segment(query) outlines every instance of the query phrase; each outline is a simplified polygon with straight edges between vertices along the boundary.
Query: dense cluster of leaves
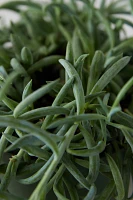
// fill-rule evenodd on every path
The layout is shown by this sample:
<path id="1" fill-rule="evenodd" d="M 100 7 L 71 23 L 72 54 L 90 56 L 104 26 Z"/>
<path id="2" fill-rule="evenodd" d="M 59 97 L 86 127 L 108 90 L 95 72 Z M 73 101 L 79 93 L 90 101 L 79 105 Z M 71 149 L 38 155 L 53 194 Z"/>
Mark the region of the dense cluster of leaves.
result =
<path id="1" fill-rule="evenodd" d="M 43 5 L 33 1 L 10 1 L 2 5 L 0 9 L 8 9 L 18 13 L 20 17 L 19 23 L 11 23 L 10 27 L 2 27 L 0 31 L 0 128 L 1 132 L 0 149 L 0 170 L 1 174 L 0 193 L 0 199 L 13 200 L 22 200 L 26 199 L 33 200 L 55 199 L 66 200 L 70 199 L 73 200 L 113 200 L 111 199 L 124 200 L 133 198 L 128 196 L 128 191 L 130 179 L 133 175 L 133 160 L 132 156 L 133 144 L 133 98 L 132 94 L 133 76 L 133 64 L 132 60 L 133 42 L 133 38 L 121 40 L 120 35 L 125 24 L 133 26 L 131 22 L 124 18 L 120 18 L 118 14 L 131 15 L 133 12 L 133 4 L 131 0 L 129 10 L 127 1 L 114 1 L 107 6 L 105 0 L 101 0 L 100 8 L 96 8 L 93 1 L 85 0 L 79 1 L 71 0 L 68 4 L 61 0 L 53 0 L 51 3 Z M 18 197 L 9 188 L 10 183 L 14 179 L 19 183 L 27 185 L 27 188 L 35 182 L 36 186 L 29 197 L 22 196 Z M 49 196 L 52 189 L 54 197 Z M 8 155 L 10 159 L 3 159 Z M 102 183 L 100 188 L 99 181 Z M 123 2 L 127 5 L 120 4 Z"/>

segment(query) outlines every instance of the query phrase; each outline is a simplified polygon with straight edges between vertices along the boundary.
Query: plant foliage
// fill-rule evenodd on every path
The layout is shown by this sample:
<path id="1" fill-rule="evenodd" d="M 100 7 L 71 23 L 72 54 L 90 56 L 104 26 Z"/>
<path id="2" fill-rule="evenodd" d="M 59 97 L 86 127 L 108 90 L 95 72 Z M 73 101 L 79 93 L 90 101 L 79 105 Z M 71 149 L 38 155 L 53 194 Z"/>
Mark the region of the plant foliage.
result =
<path id="1" fill-rule="evenodd" d="M 15 199 L 21 199 L 38 200 L 51 199 L 50 192 L 53 191 L 54 198 L 62 200 L 110 200 L 114 199 L 121 200 L 127 200 L 130 180 L 133 176 L 133 161 L 132 157 L 133 145 L 133 98 L 132 94 L 133 88 L 133 62 L 132 58 L 133 46 L 133 37 L 122 39 L 120 36 L 124 29 L 125 24 L 133 28 L 133 23 L 124 16 L 133 14 L 133 5 L 132 1 L 122 1 L 116 0 L 107 5 L 105 0 L 101 0 L 99 8 L 95 7 L 95 1 L 84 0 L 80 1 L 71 0 L 67 3 L 62 0 L 54 0 L 50 3 L 39 4 L 38 1 L 20 1 L 10 1 L 0 6 L 0 10 L 5 9 L 18 13 L 20 17 L 19 21 L 15 23 L 11 23 L 9 27 L 1 27 L 0 32 L 0 129 L 1 133 L 0 148 L 0 170 L 1 174 L 0 193 L 0 198 L 8 200 Z M 37 185 L 28 198 L 14 193 L 8 188 L 13 180 L 28 186 L 34 183 Z M 98 183 L 99 179 L 106 182 L 101 189 Z M 118 17 L 121 13 L 124 17 Z M 8 155 L 9 159 L 4 159 Z"/>

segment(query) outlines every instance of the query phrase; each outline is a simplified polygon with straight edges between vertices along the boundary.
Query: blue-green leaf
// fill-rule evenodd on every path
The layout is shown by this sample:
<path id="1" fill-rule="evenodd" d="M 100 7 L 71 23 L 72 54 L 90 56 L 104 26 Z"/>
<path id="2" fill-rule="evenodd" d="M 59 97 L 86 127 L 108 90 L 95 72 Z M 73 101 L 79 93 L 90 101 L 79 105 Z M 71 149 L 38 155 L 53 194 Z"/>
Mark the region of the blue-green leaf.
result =
<path id="1" fill-rule="evenodd" d="M 43 86 L 29 95 L 23 100 L 18 104 L 14 111 L 14 117 L 17 117 L 22 114 L 22 113 L 24 109 L 25 108 L 30 105 L 35 101 L 37 100 L 46 94 L 49 93 L 58 82 L 58 80 L 57 80 L 55 81 L 54 81 L 48 84 Z"/>
<path id="2" fill-rule="evenodd" d="M 126 56 L 127 57 L 124 57 L 119 60 L 104 73 L 97 82 L 94 86 L 91 91 L 91 95 L 93 93 L 102 91 L 110 82 L 123 68 L 127 65 L 130 60 L 130 57 Z"/>
<path id="3" fill-rule="evenodd" d="M 60 59 L 59 62 L 60 62 L 67 72 L 69 77 L 72 78 L 73 78 L 74 76 L 75 80 L 73 88 L 73 91 L 74 93 L 77 106 L 77 114 L 82 114 L 84 112 L 84 108 L 85 100 L 84 91 L 82 85 L 82 83 L 78 74 L 74 67 L 67 61 L 62 59 Z"/>
<path id="4" fill-rule="evenodd" d="M 111 156 L 107 155 L 107 159 L 112 173 L 113 177 L 116 187 L 118 195 L 117 198 L 118 200 L 122 200 L 123 199 L 125 195 L 125 191 L 122 178 L 120 171 L 115 162 Z"/>

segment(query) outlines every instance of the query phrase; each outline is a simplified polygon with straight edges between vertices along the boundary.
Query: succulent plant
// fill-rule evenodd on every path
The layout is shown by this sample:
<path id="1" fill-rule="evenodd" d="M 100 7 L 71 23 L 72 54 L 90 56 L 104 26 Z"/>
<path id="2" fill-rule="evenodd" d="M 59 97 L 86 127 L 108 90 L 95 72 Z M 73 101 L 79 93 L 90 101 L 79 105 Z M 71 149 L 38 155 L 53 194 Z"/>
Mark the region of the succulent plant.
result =
<path id="1" fill-rule="evenodd" d="M 133 26 L 132 22 L 123 17 L 115 16 L 119 14 L 132 16 L 133 6 L 132 0 L 128 2 L 123 1 L 124 5 L 119 1 L 113 1 L 108 6 L 105 0 L 102 0 L 99 9 L 95 5 L 95 1 L 84 0 L 80 1 L 71 0 L 68 4 L 62 0 L 54 0 L 50 3 L 46 3 L 40 4 L 36 1 L 10 1 L 0 6 L 0 9 L 8 9 L 18 13 L 20 18 L 18 22 L 11 23 L 9 27 L 2 27 L 0 31 L 0 128 L 1 132 L 0 149 L 0 171 L 2 175 L 0 186 L 0 199 L 17 200 L 21 199 L 38 200 L 51 199 L 50 192 L 54 193 L 52 199 L 70 200 L 110 200 L 114 199 L 121 200 L 127 200 L 130 180 L 133 176 L 133 161 L 132 157 L 133 143 L 133 98 L 132 94 L 133 76 L 133 63 L 132 59 L 133 43 L 133 38 L 126 38 L 122 39 L 120 36 L 125 24 Z M 12 179 L 22 184 L 27 185 L 27 189 L 35 183 L 36 185 L 29 197 L 19 195 L 12 192 L 9 188 Z M 97 183 L 101 181 L 101 186 Z M 10 158 L 5 159 L 6 155 Z"/>

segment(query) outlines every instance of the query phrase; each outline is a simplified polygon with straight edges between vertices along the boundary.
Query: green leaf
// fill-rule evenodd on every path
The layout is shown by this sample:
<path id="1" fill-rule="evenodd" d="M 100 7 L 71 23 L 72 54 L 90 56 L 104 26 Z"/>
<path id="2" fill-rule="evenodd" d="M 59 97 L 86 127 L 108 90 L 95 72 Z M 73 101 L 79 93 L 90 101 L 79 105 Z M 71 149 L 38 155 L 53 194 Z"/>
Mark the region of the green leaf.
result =
<path id="1" fill-rule="evenodd" d="M 95 185 L 92 185 L 90 188 L 89 192 L 88 193 L 84 199 L 82 200 L 94 200 L 97 190 Z"/>
<path id="2" fill-rule="evenodd" d="M 103 104 L 107 106 L 109 101 L 110 95 L 110 93 L 109 93 L 105 94 L 105 95 L 103 99 Z"/>
<path id="3" fill-rule="evenodd" d="M 112 157 L 107 154 L 107 159 L 112 173 L 113 177 L 116 187 L 118 195 L 117 199 L 120 200 L 122 200 L 123 199 L 125 195 L 125 191 L 122 178 L 121 174 L 115 162 Z"/>
<path id="4" fill-rule="evenodd" d="M 31 51 L 30 52 L 29 48 L 25 47 L 23 47 L 21 51 L 21 58 L 23 63 L 27 65 L 32 65 L 33 63 L 33 57 Z"/>
<path id="5" fill-rule="evenodd" d="M 66 52 L 65 59 L 71 63 L 75 62 L 74 61 L 73 55 L 73 51 L 72 46 L 70 41 L 68 39 L 69 43 L 68 41 L 66 48 Z M 65 81 L 66 83 L 69 79 L 69 77 L 67 72 L 65 69 Z"/>
<path id="6" fill-rule="evenodd" d="M 9 108 L 10 108 L 10 110 L 14 111 L 15 107 L 19 104 L 17 102 L 13 100 L 2 94 L 3 96 L 2 102 Z M 4 89 L 3 92 L 5 92 Z M 2 90 L 1 91 L 2 93 Z M 11 112 L 11 114 L 12 114 L 12 113 Z"/>
<path id="7" fill-rule="evenodd" d="M 61 164 L 61 165 L 57 171 L 54 175 L 50 180 L 48 184 L 47 185 L 47 189 L 46 193 L 47 193 L 52 189 L 53 185 L 58 178 L 58 177 L 63 176 L 64 176 L 64 172 L 66 171 L 66 167 L 65 169 L 64 164 Z M 64 194 L 64 191 L 63 192 Z"/>
<path id="8" fill-rule="evenodd" d="M 61 104 L 64 100 L 64 99 L 72 86 L 72 85 L 74 81 L 74 77 L 72 78 L 70 78 L 62 87 L 58 93 L 52 104 L 52 106 L 60 106 Z"/>
<path id="9" fill-rule="evenodd" d="M 12 144 L 9 146 L 8 147 L 5 151 L 5 152 L 7 151 L 11 151 L 17 148 L 21 148 L 21 147 L 29 145 L 33 145 L 38 146 L 43 145 L 42 141 L 41 141 L 34 136 L 33 136 L 29 134 L 27 134 L 23 136 L 20 138 L 16 138 L 15 136 L 11 136 L 7 134 L 4 134 L 5 136 Z M 62 140 L 63 138 L 62 136 L 54 135 L 49 133 L 54 141 L 58 142 Z"/>
<path id="10" fill-rule="evenodd" d="M 95 144 L 93 137 L 90 132 L 83 127 L 84 126 L 79 125 L 79 128 L 85 140 L 87 147 L 88 148 L 93 147 Z"/>
<path id="11" fill-rule="evenodd" d="M 127 57 L 124 57 L 119 60 L 104 73 L 97 82 L 94 86 L 91 91 L 91 95 L 93 93 L 102 91 L 110 82 L 123 68 L 127 65 L 130 60 L 130 57 L 126 56 Z"/>
<path id="12" fill-rule="evenodd" d="M 100 91 L 102 92 L 98 92 L 94 94 L 90 94 L 86 96 L 85 97 L 85 104 L 86 102 L 85 107 L 87 106 L 88 108 L 88 101 L 90 103 L 94 100 L 99 96 L 101 96 L 106 92 L 104 91 Z M 64 107 L 69 109 L 76 106 L 76 100 L 75 100 L 73 101 L 72 101 L 68 103 L 65 105 L 64 106 Z"/>
<path id="13" fill-rule="evenodd" d="M 27 72 L 24 68 L 16 58 L 12 58 L 10 63 L 11 65 L 14 70 L 15 71 L 21 74 L 28 76 Z"/>
<path id="14" fill-rule="evenodd" d="M 82 167 L 86 168 L 87 169 L 88 169 L 89 163 L 87 160 L 79 159 L 80 158 L 76 158 L 75 157 L 74 162 Z"/>
<path id="15" fill-rule="evenodd" d="M 30 93 L 31 95 L 32 89 L 32 81 L 31 79 L 25 87 L 23 91 L 22 98 L 23 101 Z"/>
<path id="16" fill-rule="evenodd" d="M 73 175 L 75 179 L 82 185 L 87 189 L 89 190 L 90 186 L 89 188 L 89 183 L 85 178 L 83 175 L 74 164 L 68 156 L 64 155 L 63 158 L 63 162 L 65 166 L 72 175 L 72 177 Z"/>
<path id="17" fill-rule="evenodd" d="M 75 78 L 74 87 L 73 85 L 73 90 L 76 102 L 77 108 L 77 114 L 82 114 L 84 111 L 84 106 L 85 102 L 84 91 L 82 85 L 82 83 L 78 74 L 74 67 L 67 61 L 62 59 L 60 59 L 59 62 L 60 62 L 67 72 L 69 77 L 72 78 L 74 77 Z"/>
<path id="18" fill-rule="evenodd" d="M 70 111 L 68 109 L 58 106 L 50 107 L 51 106 L 47 107 L 43 107 L 32 110 L 27 112 L 23 114 L 18 118 L 28 120 L 34 120 L 42 118 L 45 116 L 49 115 L 64 114 L 68 115 Z"/>
<path id="19" fill-rule="evenodd" d="M 5 81 L 2 86 L 0 92 L 0 99 L 3 100 L 6 95 L 7 94 L 10 87 L 10 85 L 13 81 L 19 74 L 18 72 L 12 72 Z"/>
<path id="20" fill-rule="evenodd" d="M 114 56 L 110 56 L 112 57 L 107 58 L 104 64 L 104 68 L 109 68 L 115 63 L 123 57 L 123 54 L 122 53 L 116 56 L 117 55 Z"/>
<path id="21" fill-rule="evenodd" d="M 65 58 L 68 62 L 73 63 L 74 59 L 73 61 L 74 57 L 73 59 L 73 51 L 71 42 L 70 41 L 67 43 L 66 52 Z"/>
<path id="22" fill-rule="evenodd" d="M 114 108 L 112 107 L 107 116 L 107 117 L 110 122 L 110 118 L 115 114 L 120 111 L 121 111 L 121 107 L 119 106 L 115 107 Z"/>
<path id="23" fill-rule="evenodd" d="M 56 108 L 56 106 L 61 105 L 61 104 L 66 96 L 73 83 L 74 79 L 75 78 L 70 78 L 60 90 L 57 95 L 52 104 L 53 105 L 51 106 Z M 53 117 L 51 116 L 46 116 L 45 120 L 42 125 L 42 129 L 45 129 L 50 122 L 51 122 Z M 49 113 L 48 115 L 50 115 Z"/>
<path id="24" fill-rule="evenodd" d="M 72 150 L 68 148 L 67 151 L 68 153 L 73 155 L 82 157 L 95 156 L 101 153 L 105 148 L 105 142 L 101 141 L 99 141 L 97 145 L 91 148 L 82 150 Z"/>
<path id="25" fill-rule="evenodd" d="M 38 71 L 51 65 L 57 64 L 59 59 L 63 58 L 63 56 L 57 55 L 51 55 L 49 56 L 48 56 L 44 58 L 41 59 L 32 65 L 31 66 L 28 70 L 28 74 L 29 72 L 30 74 L 36 72 L 34 71 Z"/>
<path id="26" fill-rule="evenodd" d="M 16 129 L 21 130 L 35 136 L 36 137 L 40 140 L 44 142 L 46 144 L 57 154 L 58 154 L 58 151 L 57 146 L 53 139 L 50 137 L 48 132 L 42 130 L 36 126 L 32 124 L 31 123 L 24 120 L 21 120 L 15 119 L 11 117 L 5 116 L 7 117 L 2 116 L 2 118 L 0 115 L 0 126 L 5 127 L 9 126 Z"/>
<path id="27" fill-rule="evenodd" d="M 33 93 L 29 95 L 23 100 L 18 104 L 14 111 L 14 116 L 15 118 L 22 114 L 22 113 L 24 109 L 25 108 L 30 105 L 35 101 L 37 100 L 46 94 L 49 93 L 58 82 L 58 80 L 54 81 L 52 81 L 52 82 L 48 84 L 43 86 L 37 90 L 33 92 Z"/>
<path id="28" fill-rule="evenodd" d="M 53 186 L 53 190 L 58 199 L 67 200 L 69 199 L 64 196 L 65 194 L 64 187 L 62 187 L 63 185 L 62 178 L 63 172 L 64 174 L 65 169 L 64 165 L 61 165 L 61 166 L 57 172 L 58 175 L 55 181 Z"/>
<path id="29" fill-rule="evenodd" d="M 108 108 L 107 107 L 102 100 L 98 97 L 98 101 L 101 107 L 102 111 L 102 114 L 103 112 L 106 116 L 108 113 Z M 98 110 L 98 107 L 97 108 Z M 100 115 L 100 112 L 99 113 Z"/>
<path id="30" fill-rule="evenodd" d="M 84 25 L 80 19 L 81 18 L 75 18 L 77 17 L 73 18 L 74 24 L 75 22 L 77 32 L 81 42 L 83 48 L 83 52 L 89 54 L 90 56 L 90 58 L 91 60 L 94 53 L 94 42 L 91 38 L 91 35 L 90 37 L 87 29 L 86 29 Z"/>
<path id="31" fill-rule="evenodd" d="M 7 166 L 6 171 L 3 178 L 2 179 L 0 186 L 0 192 L 3 191 L 3 192 L 6 191 L 7 188 L 10 182 L 12 176 L 13 168 L 14 163 L 13 158 L 11 158 Z"/>
<path id="32" fill-rule="evenodd" d="M 18 138 L 15 136 L 10 135 L 5 133 L 4 136 L 7 140 L 11 143 L 15 142 Z"/>
<path id="33" fill-rule="evenodd" d="M 63 180 L 66 186 L 70 196 L 71 200 L 79 200 L 79 196 L 77 191 L 75 187 L 71 181 L 72 180 L 68 180 L 70 179 L 66 176 L 64 177 L 63 175 Z"/>
<path id="34" fill-rule="evenodd" d="M 111 48 L 113 48 L 115 44 L 115 40 L 114 33 L 109 22 L 106 18 L 105 16 L 104 18 L 104 16 L 101 12 L 97 10 L 96 13 L 98 19 L 104 24 L 105 28 L 105 29 L 107 32 L 110 43 Z"/>
<path id="35" fill-rule="evenodd" d="M 32 145 L 30 144 L 38 146 L 40 145 L 43 145 L 43 142 L 38 139 L 34 136 L 27 134 L 23 136 L 20 138 L 18 138 L 14 136 L 8 135 L 10 134 L 5 133 L 4 135 L 12 144 L 10 146 L 9 145 L 5 151 L 11 151 L 17 148 L 27 145 Z"/>
<path id="36" fill-rule="evenodd" d="M 63 119 L 56 120 L 49 125 L 48 128 L 54 128 L 59 126 L 60 125 L 66 124 L 68 123 L 72 124 L 76 122 L 88 120 L 94 120 L 105 119 L 107 118 L 102 115 L 96 114 L 79 114 L 81 115 L 77 115 L 69 116 Z"/>
<path id="37" fill-rule="evenodd" d="M 89 173 L 87 177 L 87 181 L 88 180 L 90 184 L 93 184 L 96 180 L 98 176 L 99 172 L 100 164 L 100 159 L 99 155 L 95 155 L 97 156 L 89 156 Z"/>
<path id="38" fill-rule="evenodd" d="M 79 57 L 83 54 L 83 50 L 81 42 L 79 38 L 77 29 L 75 29 L 73 33 L 72 42 L 72 46 L 74 57 L 74 61 L 78 60 Z"/>
<path id="39" fill-rule="evenodd" d="M 106 126 L 107 126 L 106 122 L 104 120 L 100 120 L 101 132 L 101 138 L 105 140 L 103 141 L 107 141 L 107 130 Z"/>
<path id="40" fill-rule="evenodd" d="M 123 41 L 112 49 L 112 53 L 115 55 L 119 53 L 124 53 L 133 48 L 133 37 L 130 38 Z"/>
<path id="41" fill-rule="evenodd" d="M 114 115 L 114 109 L 116 109 L 118 110 L 115 110 L 115 112 L 120 110 L 118 109 L 117 108 L 119 107 L 117 107 L 120 102 L 130 88 L 133 84 L 133 77 L 131 78 L 127 81 L 127 82 L 122 88 L 118 94 L 114 102 L 108 115 L 109 119 L 113 113 Z"/>
<path id="42" fill-rule="evenodd" d="M 26 146 L 22 146 L 22 149 L 27 152 L 30 156 L 34 156 L 43 160 L 47 161 L 49 158 L 49 153 L 42 149 L 33 145 L 30 145 Z"/>
<path id="43" fill-rule="evenodd" d="M 18 179 L 19 182 L 23 184 L 29 185 L 35 183 L 41 179 L 43 175 L 51 164 L 52 160 L 53 160 L 53 156 L 51 156 L 47 162 L 39 169 L 36 173 L 29 177 L 24 179 Z"/>
<path id="44" fill-rule="evenodd" d="M 46 9 L 49 10 L 53 7 L 57 7 L 61 9 L 61 10 L 69 15 L 74 17 L 75 16 L 77 15 L 75 13 L 72 9 L 68 8 L 70 7 L 63 3 L 62 4 L 56 3 L 52 3 L 48 5 L 47 5 Z"/>
<path id="45" fill-rule="evenodd" d="M 126 140 L 130 146 L 133 152 L 133 138 L 129 132 L 129 131 L 121 129 L 122 132 L 125 137 Z"/>
<path id="46" fill-rule="evenodd" d="M 7 139 L 5 138 L 4 134 L 11 135 L 13 134 L 14 130 L 15 129 L 11 129 L 13 128 L 7 126 L 7 127 L 4 131 L 3 135 L 1 136 L 0 143 L 0 162 L 2 160 L 3 154 L 6 147 L 8 143 Z"/>
<path id="47" fill-rule="evenodd" d="M 84 54 L 82 55 L 76 60 L 75 64 L 75 68 L 77 71 L 82 81 L 82 73 L 85 59 L 90 55 L 88 54 Z"/>
<path id="48" fill-rule="evenodd" d="M 23 47 L 24 46 L 21 40 L 18 35 L 14 34 L 11 34 L 10 38 L 11 36 L 11 41 L 13 45 L 14 52 L 16 56 L 17 59 L 20 60 L 21 60 L 21 50 Z"/>
<path id="49" fill-rule="evenodd" d="M 37 163 L 35 163 L 24 165 L 22 164 L 21 166 L 21 163 L 19 169 L 18 167 L 17 175 L 17 179 L 20 179 L 20 177 L 24 177 L 25 176 L 26 177 L 34 173 L 40 169 L 45 163 L 45 161 L 41 161 Z"/>
<path id="50" fill-rule="evenodd" d="M 132 164 L 130 160 L 130 157 L 127 161 L 127 163 L 123 168 L 123 180 L 125 191 L 125 198 L 127 198 L 128 200 L 129 196 L 129 190 L 131 183 L 131 178 L 132 174 L 131 176 L 131 170 Z M 130 167 L 127 167 L 128 166 Z"/>
<path id="51" fill-rule="evenodd" d="M 33 198 L 37 196 L 35 195 L 39 195 L 40 197 L 39 193 L 40 195 L 40 192 L 42 197 L 44 197 L 46 193 L 44 189 L 43 191 L 44 186 L 46 188 L 47 183 L 51 177 L 60 161 L 62 158 L 64 154 L 66 149 L 69 145 L 76 131 L 78 126 L 76 125 L 72 125 L 74 126 L 71 126 L 65 135 L 65 140 L 63 140 L 61 144 L 59 146 L 59 152 L 58 156 L 53 159 L 50 165 L 47 170 L 44 174 L 43 177 L 36 188 L 33 192 L 31 198 L 31 199 L 35 199 Z"/>
<path id="52" fill-rule="evenodd" d="M 65 37 L 67 41 L 70 41 L 71 40 L 71 36 L 69 32 L 66 27 L 61 24 L 59 24 L 59 29 L 64 37 Z M 67 58 L 66 57 L 66 59 L 67 59 Z"/>
<path id="53" fill-rule="evenodd" d="M 92 60 L 92 62 L 90 68 L 88 81 L 87 86 L 87 94 L 89 94 L 93 87 L 95 85 L 101 74 L 104 66 L 105 58 L 104 54 L 100 51 L 96 51 Z"/>
<path id="54" fill-rule="evenodd" d="M 9 140 L 12 144 L 13 145 L 8 146 L 6 150 L 5 148 L 5 152 L 11 151 L 14 150 L 18 148 L 22 149 L 27 152 L 30 156 L 34 156 L 36 157 L 47 161 L 48 160 L 50 155 L 49 154 L 48 152 L 36 146 L 39 145 L 37 146 L 42 145 L 44 144 L 39 140 L 33 136 L 26 135 L 18 139 L 16 137 L 5 134 L 4 135 L 8 141 Z"/>
<path id="55" fill-rule="evenodd" d="M 112 120 L 114 120 L 118 123 L 125 126 L 132 128 L 133 128 L 133 117 L 121 111 L 119 112 L 118 112 L 114 115 L 112 116 Z"/>
<path id="56" fill-rule="evenodd" d="M 71 143 L 69 147 L 69 148 L 74 149 L 81 149 L 86 148 L 86 144 L 85 141 L 81 141 L 83 142 L 73 143 Z"/>

